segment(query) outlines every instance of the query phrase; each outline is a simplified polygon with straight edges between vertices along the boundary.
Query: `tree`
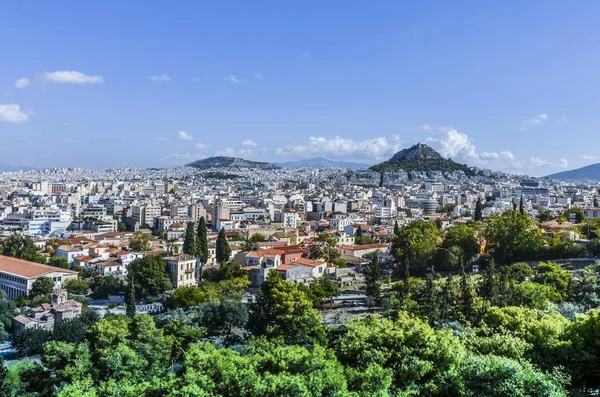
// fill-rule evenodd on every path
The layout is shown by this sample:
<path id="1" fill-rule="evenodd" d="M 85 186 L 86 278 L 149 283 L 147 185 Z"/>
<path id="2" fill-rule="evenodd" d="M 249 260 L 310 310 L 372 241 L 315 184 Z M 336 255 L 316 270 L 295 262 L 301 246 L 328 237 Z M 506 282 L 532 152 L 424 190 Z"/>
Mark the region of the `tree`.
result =
<path id="1" fill-rule="evenodd" d="M 193 222 L 188 222 L 187 224 L 183 246 L 183 253 L 189 255 L 193 257 L 197 257 L 197 249 L 198 249 L 196 241 L 196 237 Z"/>
<path id="2" fill-rule="evenodd" d="M 107 299 L 111 295 L 121 295 L 125 292 L 126 288 L 124 283 L 121 278 L 117 278 L 112 275 L 108 275 L 104 276 L 96 275 L 90 281 L 89 287 L 92 292 L 91 296 L 94 299 Z"/>
<path id="3" fill-rule="evenodd" d="M 566 339 L 572 343 L 571 348 L 568 354 L 569 359 L 567 368 L 573 380 L 573 385 L 586 391 L 590 392 L 596 390 L 600 387 L 600 368 L 598 364 L 600 361 L 600 340 L 597 335 L 600 335 L 600 310 L 590 310 L 587 315 L 581 315 L 577 317 L 576 321 L 569 326 L 566 335 Z"/>
<path id="4" fill-rule="evenodd" d="M 440 308 L 437 288 L 434 279 L 435 272 L 432 266 L 427 273 L 425 284 L 421 291 L 419 300 L 423 317 L 427 318 L 430 325 L 435 326 L 439 320 L 439 314 Z"/>
<path id="5" fill-rule="evenodd" d="M 63 257 L 57 257 L 55 256 L 48 259 L 48 265 L 65 269 L 70 269 L 70 266 L 68 261 L 67 258 Z"/>
<path id="6" fill-rule="evenodd" d="M 482 213 L 482 204 L 481 199 L 482 198 L 478 197 L 476 204 L 474 215 L 474 221 L 479 222 L 483 220 Z"/>
<path id="7" fill-rule="evenodd" d="M 399 264 L 406 267 L 408 263 L 415 270 L 417 274 L 424 274 L 438 248 L 441 241 L 440 232 L 434 224 L 421 220 L 413 222 L 399 230 L 398 234 L 395 235 L 392 242 L 392 249 L 394 257 Z"/>
<path id="8" fill-rule="evenodd" d="M 200 282 L 202 279 L 203 266 L 207 263 L 209 259 L 207 227 L 205 218 L 201 217 L 198 224 L 196 241 L 197 245 L 197 254 L 199 258 L 200 262 Z"/>
<path id="9" fill-rule="evenodd" d="M 69 279 L 63 283 L 63 287 L 69 294 L 80 295 L 85 295 L 88 290 L 88 285 L 86 281 L 77 279 Z"/>
<path id="10" fill-rule="evenodd" d="M 151 247 L 150 244 L 151 240 L 151 236 L 149 234 L 141 232 L 137 232 L 134 236 L 130 238 L 129 243 L 129 249 L 132 251 L 139 252 L 150 251 Z"/>
<path id="11" fill-rule="evenodd" d="M 594 198 L 593 201 L 593 207 L 597 208 L 599 207 L 599 203 L 597 198 Z"/>
<path id="12" fill-rule="evenodd" d="M 127 290 L 125 299 L 126 309 L 126 315 L 131 318 L 135 317 L 136 313 L 135 290 L 134 278 L 130 278 Z"/>
<path id="13" fill-rule="evenodd" d="M 320 233 L 317 238 L 317 242 L 310 246 L 310 257 L 315 260 L 322 259 L 329 263 L 333 263 L 337 259 L 340 257 L 340 253 L 338 249 L 338 242 L 335 236 L 331 234 L 327 233 Z"/>
<path id="14" fill-rule="evenodd" d="M 468 322 L 472 320 L 473 316 L 473 305 L 474 301 L 473 290 L 473 285 L 469 276 L 465 270 L 463 265 L 461 268 L 460 289 L 460 300 L 461 310 L 464 319 Z"/>
<path id="15" fill-rule="evenodd" d="M 54 283 L 52 279 L 48 277 L 42 276 L 37 279 L 37 280 L 33 282 L 30 294 L 32 298 L 39 296 L 43 296 L 48 295 L 54 290 Z"/>
<path id="16" fill-rule="evenodd" d="M 303 290 L 295 283 L 281 279 L 273 269 L 266 281 L 262 283 L 256 301 L 252 306 L 250 319 L 251 327 L 256 334 L 274 337 L 282 337 L 288 344 L 312 344 L 325 342 L 325 332 L 321 322 L 321 314 L 313 308 L 312 302 Z"/>
<path id="17" fill-rule="evenodd" d="M 25 328 L 13 337 L 12 345 L 18 352 L 21 356 L 38 354 L 42 352 L 44 344 L 51 339 L 52 335 L 50 331 L 40 328 Z"/>
<path id="18" fill-rule="evenodd" d="M 149 255 L 135 260 L 130 263 L 128 267 L 128 276 L 129 280 L 135 279 L 135 296 L 139 298 L 151 295 L 157 295 L 173 288 L 173 286 L 167 270 L 166 264 L 162 257 L 154 255 Z"/>
<path id="19" fill-rule="evenodd" d="M 304 291 L 309 297 L 312 301 L 315 308 L 322 305 L 325 300 L 333 298 L 340 295 L 341 292 L 338 283 L 332 280 L 326 276 L 322 276 L 312 281 Z"/>
<path id="20" fill-rule="evenodd" d="M 483 281 L 480 286 L 479 291 L 480 296 L 484 298 L 489 300 L 493 305 L 498 305 L 499 301 L 499 297 L 498 278 L 494 261 L 491 260 L 486 271 L 484 275 Z"/>
<path id="21" fill-rule="evenodd" d="M 218 263 L 229 261 L 231 254 L 231 249 L 227 240 L 225 233 L 225 229 L 223 227 L 219 232 L 216 244 L 216 259 Z"/>
<path id="22" fill-rule="evenodd" d="M 502 265 L 521 260 L 536 260 L 546 245 L 546 241 L 542 231 L 535 227 L 531 218 L 514 210 L 510 210 L 502 214 L 493 216 L 487 226 L 484 234 L 488 242 L 492 248 L 491 254 L 497 263 Z"/>
<path id="23" fill-rule="evenodd" d="M 9 332 L 11 328 L 12 324 L 12 320 L 16 314 L 16 306 L 14 301 L 6 299 L 6 293 L 0 290 L 0 342 L 4 342 L 10 336 Z"/>
<path id="24" fill-rule="evenodd" d="M 524 204 L 523 195 L 521 195 L 520 200 L 519 206 L 519 210 L 520 214 L 524 215 Z"/>
<path id="25" fill-rule="evenodd" d="M 37 254 L 37 248 L 34 243 L 32 239 L 28 236 L 24 236 L 18 233 L 14 233 L 4 240 L 2 242 L 2 255 L 31 261 L 35 261 Z"/>
<path id="26" fill-rule="evenodd" d="M 549 221 L 553 219 L 553 215 L 551 211 L 549 210 L 545 210 L 538 215 L 538 220 L 543 223 Z"/>
<path id="27" fill-rule="evenodd" d="M 366 288 L 366 295 L 372 299 L 374 306 L 379 306 L 381 303 L 382 294 L 381 293 L 381 287 L 382 279 L 381 268 L 380 264 L 378 260 L 378 251 L 374 252 L 376 253 L 371 254 L 370 261 L 365 267 L 364 272 Z"/>
<path id="28" fill-rule="evenodd" d="M 9 384 L 7 383 L 7 379 L 8 371 L 5 365 L 4 359 L 1 355 L 0 358 L 0 397 L 8 397 L 12 396 L 12 391 Z"/>
<path id="29" fill-rule="evenodd" d="M 475 236 L 475 229 L 466 225 L 458 225 L 450 228 L 446 234 L 444 241 L 442 246 L 447 249 L 454 247 L 458 247 L 461 248 L 463 256 L 463 260 L 468 260 L 479 252 L 479 247 L 478 242 Z"/>
<path id="30" fill-rule="evenodd" d="M 400 229 L 398 223 L 397 219 L 396 221 L 395 219 L 394 224 L 393 234 L 396 235 L 398 234 Z"/>
<path id="31" fill-rule="evenodd" d="M 363 236 L 363 234 L 361 226 L 359 225 L 357 229 L 354 238 L 355 236 L 355 244 L 357 245 L 361 245 Z"/>

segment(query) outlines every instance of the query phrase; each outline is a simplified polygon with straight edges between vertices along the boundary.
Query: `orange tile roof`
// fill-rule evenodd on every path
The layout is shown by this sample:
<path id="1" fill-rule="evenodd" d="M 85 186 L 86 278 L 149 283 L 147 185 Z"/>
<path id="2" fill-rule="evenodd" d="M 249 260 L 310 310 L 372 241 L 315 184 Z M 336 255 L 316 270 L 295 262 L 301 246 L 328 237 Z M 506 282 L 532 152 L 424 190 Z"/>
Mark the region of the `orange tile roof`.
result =
<path id="1" fill-rule="evenodd" d="M 15 258 L 0 255 L 0 271 L 8 273 L 27 278 L 31 278 L 41 276 L 48 273 L 57 271 L 72 274 L 77 274 L 77 272 L 47 265 L 37 263 Z"/>

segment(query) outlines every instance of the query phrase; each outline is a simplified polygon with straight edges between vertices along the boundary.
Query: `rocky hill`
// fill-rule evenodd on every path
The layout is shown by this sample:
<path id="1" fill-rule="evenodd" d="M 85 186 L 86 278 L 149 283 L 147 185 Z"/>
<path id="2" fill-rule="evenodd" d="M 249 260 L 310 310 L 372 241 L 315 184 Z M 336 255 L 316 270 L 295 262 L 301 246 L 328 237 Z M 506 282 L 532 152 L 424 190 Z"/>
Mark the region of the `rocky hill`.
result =
<path id="1" fill-rule="evenodd" d="M 432 171 L 451 172 L 459 170 L 464 172 L 468 175 L 473 175 L 474 171 L 465 164 L 456 163 L 455 161 L 445 158 L 429 146 L 424 144 L 419 143 L 409 148 L 404 149 L 396 153 L 393 157 L 386 161 L 369 168 L 374 171 L 394 171 L 403 170 L 407 172 L 414 171 Z"/>
<path id="2" fill-rule="evenodd" d="M 233 169 L 238 168 L 259 169 L 268 170 L 279 169 L 280 167 L 274 164 L 263 162 L 259 162 L 247 160 L 240 158 L 220 156 L 216 156 L 203 159 L 201 159 L 188 164 L 186 166 L 204 170 L 214 168 L 226 168 Z"/>

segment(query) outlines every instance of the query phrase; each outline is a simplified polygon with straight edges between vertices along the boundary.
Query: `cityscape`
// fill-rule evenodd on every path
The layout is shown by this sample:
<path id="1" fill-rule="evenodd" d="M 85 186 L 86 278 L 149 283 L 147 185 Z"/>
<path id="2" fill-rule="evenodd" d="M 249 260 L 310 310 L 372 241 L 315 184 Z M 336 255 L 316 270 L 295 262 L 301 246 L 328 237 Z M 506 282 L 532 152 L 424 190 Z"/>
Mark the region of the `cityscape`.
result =
<path id="1" fill-rule="evenodd" d="M 484 396 L 600 396 L 600 173 L 596 92 L 598 57 L 597 3 L 468 4 L 463 2 L 420 4 L 383 3 L 221 4 L 147 2 L 57 5 L 10 2 L 0 5 L 0 32 L 15 38 L 4 53 L 14 55 L 0 75 L 0 397 L 217 396 Z"/>

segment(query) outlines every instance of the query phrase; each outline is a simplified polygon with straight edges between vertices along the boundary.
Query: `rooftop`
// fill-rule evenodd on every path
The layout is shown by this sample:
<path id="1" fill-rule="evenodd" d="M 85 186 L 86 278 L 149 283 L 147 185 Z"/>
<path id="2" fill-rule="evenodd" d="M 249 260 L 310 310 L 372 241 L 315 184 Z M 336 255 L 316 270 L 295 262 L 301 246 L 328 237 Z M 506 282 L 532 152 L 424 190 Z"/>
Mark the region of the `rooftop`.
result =
<path id="1" fill-rule="evenodd" d="M 15 258 L 0 255 L 0 271 L 27 278 L 38 277 L 51 272 L 60 272 L 72 274 L 77 274 L 77 271 L 68 270 L 52 266 L 37 263 Z"/>

